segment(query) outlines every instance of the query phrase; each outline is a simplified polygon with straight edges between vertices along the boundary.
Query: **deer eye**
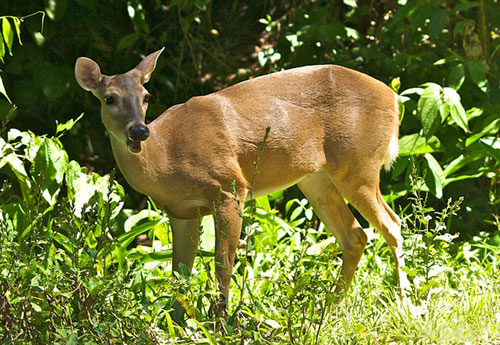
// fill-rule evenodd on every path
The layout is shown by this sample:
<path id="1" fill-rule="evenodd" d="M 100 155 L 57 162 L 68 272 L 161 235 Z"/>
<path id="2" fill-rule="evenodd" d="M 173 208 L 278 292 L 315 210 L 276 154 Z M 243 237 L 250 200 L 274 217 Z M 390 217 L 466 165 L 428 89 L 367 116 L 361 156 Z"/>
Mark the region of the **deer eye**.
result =
<path id="1" fill-rule="evenodd" d="M 113 104 L 114 103 L 114 99 L 113 97 L 109 95 L 105 95 L 104 98 L 105 103 L 109 105 Z"/>
<path id="2" fill-rule="evenodd" d="M 144 97 L 144 98 L 143 102 L 146 103 L 148 103 L 150 99 L 151 94 L 150 96 L 150 94 L 146 94 Z"/>

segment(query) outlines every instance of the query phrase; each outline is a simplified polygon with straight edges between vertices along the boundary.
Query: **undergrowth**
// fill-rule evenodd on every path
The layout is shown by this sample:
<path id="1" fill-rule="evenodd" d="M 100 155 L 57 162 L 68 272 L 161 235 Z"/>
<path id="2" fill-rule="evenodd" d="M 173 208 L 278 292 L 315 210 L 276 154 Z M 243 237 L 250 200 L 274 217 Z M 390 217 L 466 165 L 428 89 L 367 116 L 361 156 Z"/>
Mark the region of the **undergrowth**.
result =
<path id="1" fill-rule="evenodd" d="M 258 198 L 244 209 L 245 229 L 234 270 L 228 322 L 210 318 L 210 303 L 216 294 L 214 272 L 214 226 L 210 217 L 203 220 L 200 250 L 192 274 L 181 270 L 178 279 L 171 278 L 172 241 L 166 216 L 150 202 L 147 209 L 137 213 L 123 209 L 124 192 L 111 176 L 103 177 L 89 173 L 75 162 L 69 160 L 58 139 L 11 130 L 6 141 L 0 138 L 0 167 L 4 180 L 0 193 L 0 338 L 2 344 L 361 344 L 500 344 L 500 298 L 496 287 L 500 286 L 499 269 L 500 249 L 490 244 L 487 233 L 467 241 L 460 241 L 448 231 L 453 215 L 458 212 L 461 200 L 448 202 L 443 210 L 434 210 L 426 206 L 426 194 L 422 192 L 417 178 L 413 180 L 412 208 L 404 211 L 403 224 L 406 270 L 412 283 L 411 295 L 402 302 L 397 296 L 397 284 L 390 250 L 378 234 L 368 229 L 369 241 L 351 287 L 340 304 L 333 290 L 341 268 L 341 252 L 322 224 L 318 222 L 306 200 L 295 199 L 288 202 L 285 215 L 280 217 L 270 205 L 271 196 Z M 176 299 L 189 309 L 180 324 L 174 324 L 169 313 Z M 147 233 L 148 244 L 137 244 L 136 237 Z"/>

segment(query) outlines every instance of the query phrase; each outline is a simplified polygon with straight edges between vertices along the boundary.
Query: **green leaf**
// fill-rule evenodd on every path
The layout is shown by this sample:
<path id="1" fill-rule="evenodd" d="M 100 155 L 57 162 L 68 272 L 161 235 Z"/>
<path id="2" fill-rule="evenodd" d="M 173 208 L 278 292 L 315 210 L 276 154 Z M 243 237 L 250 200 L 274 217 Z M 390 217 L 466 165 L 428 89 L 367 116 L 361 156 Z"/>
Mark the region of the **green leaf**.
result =
<path id="1" fill-rule="evenodd" d="M 192 316 L 190 314 L 190 316 L 195 323 L 201 328 L 207 339 L 210 345 L 216 345 L 216 343 L 213 337 L 203 325 Z M 181 303 L 185 309 L 186 308 L 185 303 L 181 302 Z M 186 309 L 186 311 L 188 314 L 189 315 L 188 311 Z"/>
<path id="2" fill-rule="evenodd" d="M 127 249 L 120 245 L 116 245 L 114 249 L 114 254 L 117 260 L 119 267 L 120 270 L 123 270 L 125 266 L 125 258 L 127 254 Z"/>
<path id="3" fill-rule="evenodd" d="M 8 49 L 10 55 L 12 56 L 12 47 L 13 43 L 14 35 L 13 31 L 12 31 L 10 23 L 6 17 L 2 18 L 2 30 L 4 39 Z"/>
<path id="4" fill-rule="evenodd" d="M 4 62 L 3 58 L 5 55 L 5 47 L 2 33 L 0 31 L 0 61 Z"/>
<path id="5" fill-rule="evenodd" d="M 431 35 L 431 36 L 435 37 L 439 35 L 440 35 L 443 30 L 447 25 L 448 18 L 447 15 L 446 11 L 439 7 L 434 7 L 433 10 L 430 20 L 429 24 L 429 31 Z"/>
<path id="6" fill-rule="evenodd" d="M 401 8 L 397 9 L 393 19 L 391 23 L 391 27 L 396 25 L 400 22 L 408 17 L 410 13 L 417 4 L 417 2 L 409 2 Z"/>
<path id="7" fill-rule="evenodd" d="M 475 179 L 485 175 L 485 171 L 480 171 L 480 172 L 473 174 L 467 174 L 456 176 L 457 177 L 445 178 L 443 181 L 443 187 L 444 187 L 454 182 L 461 181 L 469 179 Z"/>
<path id="8" fill-rule="evenodd" d="M 424 134 L 426 138 L 430 138 L 436 131 L 439 125 L 440 121 L 439 111 L 442 103 L 441 92 L 441 88 L 438 84 L 429 83 L 425 89 L 418 102 L 418 106 L 417 107 L 419 116 L 422 123 Z"/>
<path id="9" fill-rule="evenodd" d="M 465 69 L 463 64 L 459 63 L 451 69 L 449 74 L 448 77 L 448 83 L 453 89 L 458 90 L 460 89 L 465 79 Z"/>
<path id="10" fill-rule="evenodd" d="M 443 175 L 444 177 L 448 177 L 455 172 L 472 162 L 482 158 L 484 155 L 481 150 L 478 150 L 470 152 L 466 155 L 462 154 L 460 155 L 447 165 L 445 169 L 443 171 Z"/>
<path id="11" fill-rule="evenodd" d="M 42 196 L 51 204 L 55 203 L 59 188 L 63 181 L 64 175 L 68 165 L 68 158 L 67 154 L 62 147 L 59 141 L 55 139 L 45 138 L 36 155 L 30 171 L 33 179 L 40 187 L 42 191 Z"/>
<path id="12" fill-rule="evenodd" d="M 418 132 L 410 135 L 404 136 L 399 139 L 399 156 L 420 155 L 435 152 L 442 151 L 442 147 L 440 142 L 438 138 L 434 136 L 428 139 L 419 135 Z"/>
<path id="13" fill-rule="evenodd" d="M 435 158 L 429 153 L 428 153 L 423 156 L 426 158 L 427 164 L 432 174 L 430 177 L 430 185 L 429 187 L 432 193 L 438 198 L 442 198 L 442 181 L 443 171 L 441 167 Z"/>
<path id="14" fill-rule="evenodd" d="M 140 38 L 139 33 L 133 33 L 124 36 L 120 39 L 118 43 L 117 48 L 119 50 L 125 49 L 130 47 Z"/>
<path id="15" fill-rule="evenodd" d="M 77 345 L 78 343 L 78 338 L 76 334 L 71 334 L 67 337 L 66 344 L 67 345 Z"/>
<path id="16" fill-rule="evenodd" d="M 466 111 L 466 114 L 469 121 L 474 118 L 479 117 L 483 114 L 484 110 L 481 108 L 475 107 L 473 107 Z"/>
<path id="17" fill-rule="evenodd" d="M 500 138 L 496 137 L 491 137 L 487 138 L 483 138 L 479 140 L 484 150 L 488 152 L 497 162 L 500 162 Z"/>
<path id="18" fill-rule="evenodd" d="M 450 88 L 444 88 L 443 93 L 444 93 L 445 101 L 449 104 L 450 108 L 450 113 L 455 123 L 467 133 L 469 132 L 468 125 L 468 121 L 465 110 L 462 105 L 460 96 L 454 89 Z"/>
<path id="19" fill-rule="evenodd" d="M 261 196 L 255 199 L 256 201 L 256 206 L 261 208 L 268 212 L 271 211 L 271 207 L 268 196 L 266 195 L 262 196 Z"/>
<path id="20" fill-rule="evenodd" d="M 13 18 L 14 26 L 16 31 L 19 44 L 22 45 L 21 37 L 21 33 L 20 26 L 21 22 L 19 18 L 15 17 Z"/>
<path id="21" fill-rule="evenodd" d="M 468 62 L 467 66 L 470 73 L 472 79 L 475 84 L 484 91 L 485 85 L 487 85 L 487 81 L 486 77 L 487 69 L 486 65 L 482 62 L 478 60 L 472 60 Z"/>
<path id="22" fill-rule="evenodd" d="M 446 102 L 445 102 L 441 104 L 439 111 L 440 114 L 441 122 L 443 122 L 447 119 L 449 114 L 450 114 L 450 104 Z"/>
<path id="23" fill-rule="evenodd" d="M 459 62 L 463 62 L 463 60 L 462 56 L 461 56 L 456 53 L 452 52 L 451 55 L 449 55 L 444 58 L 439 59 L 432 64 L 436 66 L 443 65 L 448 63 Z"/>
<path id="24" fill-rule="evenodd" d="M 33 38 L 36 44 L 40 47 L 45 43 L 46 39 L 44 35 L 40 32 L 34 32 L 33 34 Z"/>
<path id="25" fill-rule="evenodd" d="M 150 221 L 134 227 L 132 230 L 123 234 L 117 239 L 120 244 L 124 247 L 126 247 L 133 241 L 135 237 L 154 228 L 160 224 L 166 221 L 166 219 L 162 218 L 162 219 Z"/>
<path id="26" fill-rule="evenodd" d="M 31 304 L 32 308 L 36 311 L 35 312 L 41 313 L 39 312 L 42 312 L 42 308 L 39 305 L 32 301 Z"/>
<path id="27" fill-rule="evenodd" d="M 20 231 L 27 228 L 30 224 L 30 217 L 27 213 L 22 204 L 25 204 L 25 202 L 20 202 L 16 201 L 16 202 L 6 204 L 6 202 L 0 206 L 0 212 L 3 216 L 8 215 L 13 225 L 15 230 Z"/>
<path id="28" fill-rule="evenodd" d="M 124 231 L 127 232 L 131 231 L 137 224 L 143 220 L 153 220 L 162 219 L 161 215 L 157 212 L 153 210 L 148 209 L 144 209 L 133 215 L 129 217 L 128 217 L 124 224 Z"/>
<path id="29" fill-rule="evenodd" d="M 403 96 L 412 94 L 416 94 L 420 96 L 423 94 L 424 90 L 423 88 L 409 88 L 411 89 L 407 89 L 402 92 L 401 92 L 400 96 Z"/>
<path id="30" fill-rule="evenodd" d="M 176 337 L 175 331 L 173 323 L 172 318 L 171 318 L 169 313 L 165 313 L 165 318 L 167 322 L 167 327 L 170 338 L 172 339 Z"/>
<path id="31" fill-rule="evenodd" d="M 398 92 L 400 88 L 401 85 L 400 78 L 398 77 L 391 79 L 390 87 L 391 87 L 393 91 Z"/>
<path id="32" fill-rule="evenodd" d="M 13 104 L 11 104 L 9 109 L 7 111 L 4 107 L 1 111 L 0 109 L 0 121 L 6 124 L 9 122 L 16 116 L 17 112 L 17 106 Z"/>
<path id="33" fill-rule="evenodd" d="M 155 225 L 154 232 L 155 236 L 159 239 L 162 245 L 163 246 L 168 244 L 169 242 L 168 231 L 168 227 L 167 223 L 162 223 L 156 226 Z"/>
<path id="34" fill-rule="evenodd" d="M 493 134 L 498 133 L 498 132 L 500 128 L 500 118 L 497 118 L 489 124 L 483 128 L 480 132 L 473 135 L 466 139 L 466 147 L 468 147 L 484 136 L 489 134 Z"/>
<path id="35" fill-rule="evenodd" d="M 97 240 L 95 235 L 93 231 L 89 231 L 87 234 L 86 239 L 87 244 L 89 247 L 90 248 L 95 248 L 97 245 Z"/>
<path id="36" fill-rule="evenodd" d="M 76 123 L 83 117 L 84 113 L 82 113 L 75 119 L 71 119 L 65 123 L 58 123 L 56 120 L 56 135 L 61 133 L 67 131 L 71 130 Z"/>
<path id="37" fill-rule="evenodd" d="M 127 260 L 133 261 L 140 260 L 141 263 L 156 262 L 162 262 L 169 261 L 173 258 L 173 253 L 172 249 L 162 250 L 154 252 L 148 253 L 144 253 L 137 250 L 137 247 L 129 251 L 127 255 Z M 189 276 L 189 269 L 187 273 Z M 212 254 L 208 256 L 214 256 Z M 152 247 L 147 247 L 150 248 Z"/>
<path id="38" fill-rule="evenodd" d="M 9 102 L 10 103 L 12 104 L 12 102 L 8 95 L 7 94 L 6 90 L 4 86 L 2 78 L 0 76 L 0 93 L 4 95 L 7 99 Z M 2 45 L 4 44 L 2 43 L 1 43 Z"/>
<path id="39" fill-rule="evenodd" d="M 58 232 L 54 234 L 54 240 L 61 245 L 70 253 L 74 253 L 75 249 L 73 245 L 69 239 L 64 235 Z"/>
<path id="40" fill-rule="evenodd" d="M 19 158 L 15 151 L 14 147 L 10 144 L 5 142 L 1 136 L 0 138 L 0 168 L 6 165 L 10 166 L 11 170 L 16 176 L 20 180 L 24 180 L 28 179 L 28 175 L 25 169 L 23 161 Z"/>

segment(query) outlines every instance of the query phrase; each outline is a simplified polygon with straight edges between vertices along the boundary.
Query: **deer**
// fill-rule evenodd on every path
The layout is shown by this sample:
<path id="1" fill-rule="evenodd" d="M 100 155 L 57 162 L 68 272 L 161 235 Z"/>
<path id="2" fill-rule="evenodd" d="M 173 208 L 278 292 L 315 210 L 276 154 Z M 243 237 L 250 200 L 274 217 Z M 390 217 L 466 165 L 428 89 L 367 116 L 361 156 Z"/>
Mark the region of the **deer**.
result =
<path id="1" fill-rule="evenodd" d="M 242 213 L 244 204 L 249 198 L 269 194 L 296 184 L 308 200 L 316 214 L 337 241 L 342 251 L 341 276 L 335 290 L 340 294 L 348 289 L 367 242 L 367 235 L 347 205 L 345 199 L 375 228 L 380 232 L 393 254 L 400 296 L 404 296 L 409 290 L 409 283 L 404 269 L 403 243 L 400 218 L 383 199 L 379 185 L 382 166 L 388 171 L 398 155 L 399 113 L 398 96 L 385 84 L 365 74 L 338 65 L 318 65 L 293 68 L 244 81 L 208 95 L 192 97 L 184 103 L 172 106 L 147 125 L 145 121 L 150 95 L 144 86 L 150 79 L 163 48 L 145 57 L 136 67 L 125 73 L 109 76 L 102 74 L 99 65 L 88 57 L 79 57 L 74 68 L 77 83 L 100 100 L 102 122 L 109 135 L 115 160 L 126 181 L 137 191 L 149 197 L 168 214 L 173 240 L 173 272 L 178 271 L 181 263 L 191 270 L 198 248 L 201 217 L 212 214 L 215 222 L 215 272 L 219 297 L 215 303 L 216 316 L 227 317 L 231 275 L 242 228 Z M 183 311 L 176 301 L 174 318 L 178 319 Z M 258 174 L 254 173 L 258 159 Z"/>

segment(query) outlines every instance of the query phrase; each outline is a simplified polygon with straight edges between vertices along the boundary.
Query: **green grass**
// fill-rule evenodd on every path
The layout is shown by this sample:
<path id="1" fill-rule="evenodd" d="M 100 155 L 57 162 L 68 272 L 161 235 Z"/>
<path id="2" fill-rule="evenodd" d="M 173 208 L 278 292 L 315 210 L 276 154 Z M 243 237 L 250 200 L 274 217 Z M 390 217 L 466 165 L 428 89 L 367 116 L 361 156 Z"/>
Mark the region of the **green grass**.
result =
<path id="1" fill-rule="evenodd" d="M 443 272 L 433 277 L 426 283 L 422 280 L 414 286 L 414 290 L 409 298 L 402 302 L 396 296 L 396 284 L 389 250 L 380 238 L 376 237 L 370 243 L 362 260 L 352 287 L 340 305 L 335 305 L 331 282 L 337 277 L 340 262 L 335 256 L 335 245 L 319 256 L 301 255 L 299 249 L 289 257 L 279 256 L 289 248 L 287 242 L 269 249 L 269 261 L 253 268 L 254 275 L 247 281 L 248 291 L 244 296 L 237 327 L 228 330 L 226 337 L 214 330 L 217 344 L 238 344 L 242 342 L 250 344 L 494 344 L 500 342 L 500 299 L 498 293 L 498 261 L 500 254 L 497 248 L 484 249 L 479 243 L 475 255 L 483 255 L 482 261 L 476 256 L 463 257 L 470 249 L 468 244 L 455 247 L 456 252 Z M 188 322 L 187 326 L 176 328 L 176 341 L 184 340 L 188 344 L 192 333 L 200 332 L 198 325 Z M 238 305 L 242 278 L 237 276 L 238 284 L 233 284 L 232 297 L 232 312 Z M 215 330 L 215 326 L 207 320 L 206 327 Z M 411 258 L 407 258 L 409 268 L 412 263 Z"/>

